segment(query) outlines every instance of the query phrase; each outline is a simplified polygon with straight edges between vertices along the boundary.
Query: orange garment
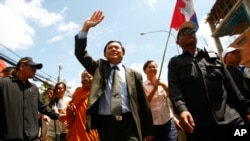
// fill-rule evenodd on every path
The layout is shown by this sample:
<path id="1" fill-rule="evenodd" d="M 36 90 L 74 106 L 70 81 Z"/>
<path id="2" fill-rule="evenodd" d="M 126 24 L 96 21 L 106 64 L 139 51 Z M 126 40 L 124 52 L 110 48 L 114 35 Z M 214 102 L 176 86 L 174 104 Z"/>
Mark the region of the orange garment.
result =
<path id="1" fill-rule="evenodd" d="M 89 132 L 86 131 L 86 112 L 87 102 L 89 94 L 89 88 L 86 88 L 83 87 L 76 89 L 77 90 L 73 93 L 72 100 L 70 103 L 72 103 L 75 105 L 76 109 L 76 114 L 74 115 L 67 113 L 67 126 L 68 130 L 67 137 L 67 141 L 98 141 L 100 140 L 98 134 L 96 130 L 92 130 Z"/>
<path id="2" fill-rule="evenodd" d="M 0 59 L 0 77 L 4 77 L 3 76 L 2 70 L 7 67 L 4 61 Z"/>

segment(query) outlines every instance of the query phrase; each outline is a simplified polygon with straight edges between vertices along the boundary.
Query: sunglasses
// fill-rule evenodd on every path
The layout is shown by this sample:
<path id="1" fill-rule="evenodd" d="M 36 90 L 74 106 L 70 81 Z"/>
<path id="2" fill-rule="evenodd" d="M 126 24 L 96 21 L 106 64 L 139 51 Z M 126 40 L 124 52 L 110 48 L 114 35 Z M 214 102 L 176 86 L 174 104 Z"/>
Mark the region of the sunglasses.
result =
<path id="1" fill-rule="evenodd" d="M 36 69 L 36 67 L 31 65 L 26 64 L 24 65 L 30 67 L 34 72 Z"/>
<path id="2" fill-rule="evenodd" d="M 183 29 L 180 33 L 180 35 L 185 36 L 189 34 L 193 34 L 197 32 L 196 31 L 195 29 L 187 28 L 185 29 Z"/>

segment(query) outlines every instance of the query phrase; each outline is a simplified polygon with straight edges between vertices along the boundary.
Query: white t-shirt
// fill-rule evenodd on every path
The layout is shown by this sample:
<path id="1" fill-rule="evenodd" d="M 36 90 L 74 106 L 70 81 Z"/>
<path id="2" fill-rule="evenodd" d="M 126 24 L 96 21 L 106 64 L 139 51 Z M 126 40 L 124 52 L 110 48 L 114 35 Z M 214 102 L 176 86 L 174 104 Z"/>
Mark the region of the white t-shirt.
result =
<path id="1" fill-rule="evenodd" d="M 61 122 L 58 120 L 50 120 L 49 124 L 48 122 L 48 126 L 47 135 L 45 136 L 55 137 L 55 121 L 56 123 L 56 132 L 59 133 L 67 133 L 67 129 L 65 125 Z M 56 111 L 58 113 L 66 113 L 66 110 L 67 106 L 71 100 L 71 98 L 69 97 L 64 97 L 61 99 L 59 99 L 58 103 L 54 104 L 52 107 L 52 109 Z"/>

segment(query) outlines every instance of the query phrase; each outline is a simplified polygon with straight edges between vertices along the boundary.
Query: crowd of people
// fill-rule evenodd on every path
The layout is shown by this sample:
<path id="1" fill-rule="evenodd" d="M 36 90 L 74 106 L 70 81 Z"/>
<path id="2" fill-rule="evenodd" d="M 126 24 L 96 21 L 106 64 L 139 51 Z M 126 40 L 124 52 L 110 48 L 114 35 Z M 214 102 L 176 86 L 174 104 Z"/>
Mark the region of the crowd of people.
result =
<path id="1" fill-rule="evenodd" d="M 47 105 L 42 99 L 40 93 L 36 85 L 28 80 L 34 77 L 37 70 L 44 66 L 40 63 L 35 63 L 31 57 L 25 57 L 20 59 L 15 67 L 9 67 L 4 70 L 4 77 L 0 79 L 0 111 L 2 115 L 0 118 L 0 141 L 57 141 L 61 139 L 66 141 L 202 141 L 208 141 L 222 139 L 226 141 L 235 140 L 234 135 L 231 129 L 244 125 L 249 127 L 250 123 L 250 81 L 240 70 L 241 54 L 244 50 L 240 48 L 231 47 L 225 48 L 221 56 L 214 52 L 209 52 L 205 49 L 198 48 L 196 35 L 197 27 L 193 22 L 189 21 L 184 23 L 180 28 L 177 34 L 177 43 L 183 51 L 182 54 L 172 57 L 168 63 L 168 80 L 162 80 L 157 77 L 158 70 L 157 63 L 154 59 L 145 61 L 142 69 L 145 74 L 147 79 L 143 80 L 142 74 L 135 70 L 127 67 L 122 62 L 125 52 L 125 48 L 121 41 L 113 40 L 109 41 L 104 47 L 103 51 L 105 59 L 94 60 L 87 50 L 87 36 L 90 29 L 96 26 L 104 20 L 104 16 L 102 11 L 95 11 L 92 15 L 84 21 L 82 29 L 75 37 L 75 56 L 84 68 L 81 75 L 81 86 L 75 89 L 71 97 L 66 95 L 67 87 L 64 82 L 59 82 L 53 87 L 49 87 L 46 92 L 48 99 Z M 41 114 L 39 123 L 38 113 Z"/>

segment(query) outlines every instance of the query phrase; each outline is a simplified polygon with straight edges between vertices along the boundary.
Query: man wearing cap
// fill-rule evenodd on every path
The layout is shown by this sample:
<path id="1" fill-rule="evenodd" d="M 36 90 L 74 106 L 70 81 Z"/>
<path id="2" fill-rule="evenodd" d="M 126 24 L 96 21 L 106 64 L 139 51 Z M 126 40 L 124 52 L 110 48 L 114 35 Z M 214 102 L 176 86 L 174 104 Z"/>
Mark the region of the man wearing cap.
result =
<path id="1" fill-rule="evenodd" d="M 240 70 L 240 64 L 242 57 L 241 52 L 242 54 L 243 49 L 242 48 L 228 47 L 227 48 L 223 50 L 222 55 L 222 59 L 227 69 L 230 73 L 234 81 L 238 88 L 241 92 L 246 98 L 250 99 L 250 92 L 249 83 L 248 85 L 249 78 L 244 77 L 243 73 Z"/>
<path id="2" fill-rule="evenodd" d="M 49 116 L 53 119 L 58 119 L 64 122 L 66 115 L 59 115 L 52 111 L 52 109 L 45 105 L 42 101 L 37 87 L 27 79 L 34 77 L 37 69 L 41 69 L 43 64 L 35 63 L 30 57 L 26 57 L 21 59 L 17 64 L 16 69 L 17 71 L 15 76 L 2 78 L 0 80 L 0 114 L 1 112 L 0 121 L 0 141 L 34 141 L 38 140 L 38 134 L 39 130 L 38 123 L 38 111 L 44 114 Z"/>
<path id="3" fill-rule="evenodd" d="M 185 22 L 180 28 L 178 33 L 176 42 L 182 49 L 184 53 L 171 58 L 168 67 L 168 81 L 170 96 L 175 112 L 179 117 L 180 123 L 186 133 L 187 141 L 207 141 L 218 140 L 219 137 L 224 140 L 228 140 L 234 136 L 231 130 L 233 128 L 225 128 L 229 125 L 229 127 L 235 127 L 231 125 L 244 125 L 244 122 L 240 115 L 232 105 L 228 99 L 233 99 L 235 103 L 240 104 L 244 111 L 246 121 L 250 121 L 250 101 L 244 98 L 235 85 L 231 83 L 232 79 L 226 74 L 222 63 L 215 53 L 213 55 L 204 49 L 196 48 L 197 41 L 196 34 L 196 25 L 192 22 Z M 231 92 L 227 93 L 226 89 Z"/>

